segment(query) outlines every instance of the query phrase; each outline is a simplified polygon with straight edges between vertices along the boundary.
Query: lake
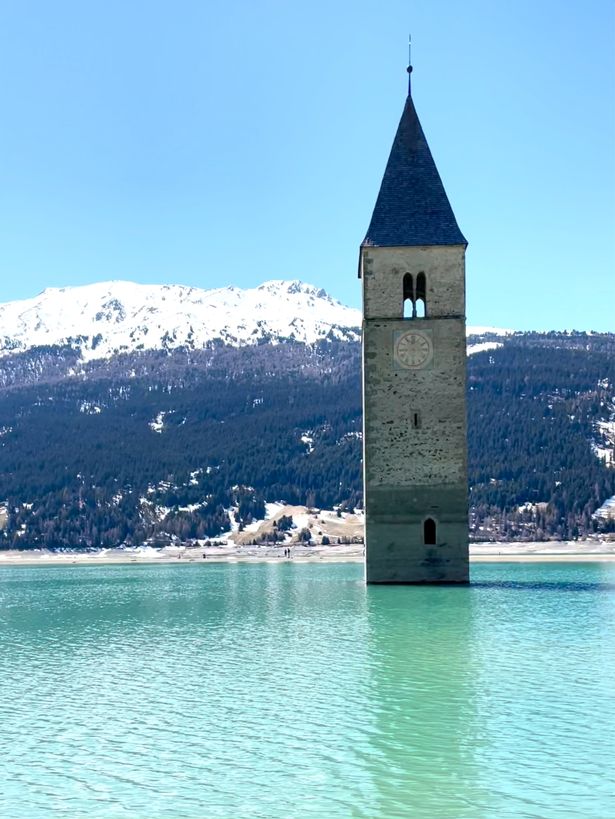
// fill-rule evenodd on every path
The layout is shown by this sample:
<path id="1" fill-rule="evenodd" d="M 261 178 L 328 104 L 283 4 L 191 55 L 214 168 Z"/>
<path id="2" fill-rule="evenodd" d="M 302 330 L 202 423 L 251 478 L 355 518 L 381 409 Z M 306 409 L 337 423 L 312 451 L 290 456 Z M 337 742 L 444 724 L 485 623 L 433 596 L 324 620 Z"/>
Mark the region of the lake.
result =
<path id="1" fill-rule="evenodd" d="M 615 815 L 615 563 L 474 564 L 471 587 L 364 587 L 360 564 L 296 565 L 285 563 L 142 566 L 0 567 L 0 815 L 13 818 L 78 817 L 265 817 L 360 817 L 445 819 L 610 817 Z"/>

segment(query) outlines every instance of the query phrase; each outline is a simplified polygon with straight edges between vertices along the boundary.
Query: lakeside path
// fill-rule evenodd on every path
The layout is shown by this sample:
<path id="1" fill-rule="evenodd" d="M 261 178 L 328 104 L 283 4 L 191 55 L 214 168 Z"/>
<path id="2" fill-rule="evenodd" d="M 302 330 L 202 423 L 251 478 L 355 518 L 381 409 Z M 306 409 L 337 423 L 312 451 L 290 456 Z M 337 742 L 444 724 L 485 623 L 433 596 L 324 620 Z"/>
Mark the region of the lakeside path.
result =
<path id="1" fill-rule="evenodd" d="M 52 552 L 45 550 L 12 550 L 0 551 L 0 566 L 67 565 L 160 564 L 183 564 L 202 563 L 298 562 L 302 563 L 361 562 L 363 558 L 363 546 L 358 544 L 310 547 L 297 546 L 292 549 L 292 558 L 284 556 L 284 548 L 236 546 L 229 544 L 224 546 L 202 548 L 168 547 L 160 550 L 147 547 L 133 550 L 111 549 L 94 552 Z M 500 543 L 488 543 L 472 544 L 470 548 L 470 561 L 476 562 L 615 562 L 615 541 L 591 541 Z"/>

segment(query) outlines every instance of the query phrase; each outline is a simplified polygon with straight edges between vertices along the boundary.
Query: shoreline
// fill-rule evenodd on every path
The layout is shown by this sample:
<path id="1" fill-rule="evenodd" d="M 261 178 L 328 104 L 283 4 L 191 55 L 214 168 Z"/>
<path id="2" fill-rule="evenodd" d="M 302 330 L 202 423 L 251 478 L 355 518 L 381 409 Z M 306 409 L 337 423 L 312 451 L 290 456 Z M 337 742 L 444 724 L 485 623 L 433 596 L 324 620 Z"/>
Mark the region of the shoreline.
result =
<path id="1" fill-rule="evenodd" d="M 214 548 L 197 547 L 193 548 L 175 547 L 158 550 L 151 548 L 132 550 L 111 549 L 98 552 L 64 552 L 56 553 L 45 550 L 12 550 L 0 551 L 0 567 L 8 566 L 123 565 L 187 564 L 238 563 L 330 563 L 346 562 L 359 563 L 364 559 L 362 545 L 352 544 L 338 546 L 316 547 L 295 547 L 291 557 L 284 556 L 284 548 L 231 546 Z M 615 542 L 571 541 L 567 542 L 471 544 L 470 549 L 470 563 L 539 562 L 615 562 Z"/>

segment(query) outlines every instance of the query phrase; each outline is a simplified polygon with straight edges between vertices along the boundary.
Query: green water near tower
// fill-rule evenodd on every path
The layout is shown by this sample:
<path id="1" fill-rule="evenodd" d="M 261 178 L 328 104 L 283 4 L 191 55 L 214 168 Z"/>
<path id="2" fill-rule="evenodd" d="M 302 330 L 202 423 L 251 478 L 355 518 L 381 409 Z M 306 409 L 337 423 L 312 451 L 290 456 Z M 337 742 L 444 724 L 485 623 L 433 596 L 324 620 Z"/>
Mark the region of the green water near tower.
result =
<path id="1" fill-rule="evenodd" d="M 364 587 L 361 565 L 291 565 L 287 564 L 0 568 L 0 815 L 15 819 L 57 817 L 347 817 L 512 818 L 607 817 L 615 815 L 615 564 L 481 564 L 473 567 L 470 588 Z"/>

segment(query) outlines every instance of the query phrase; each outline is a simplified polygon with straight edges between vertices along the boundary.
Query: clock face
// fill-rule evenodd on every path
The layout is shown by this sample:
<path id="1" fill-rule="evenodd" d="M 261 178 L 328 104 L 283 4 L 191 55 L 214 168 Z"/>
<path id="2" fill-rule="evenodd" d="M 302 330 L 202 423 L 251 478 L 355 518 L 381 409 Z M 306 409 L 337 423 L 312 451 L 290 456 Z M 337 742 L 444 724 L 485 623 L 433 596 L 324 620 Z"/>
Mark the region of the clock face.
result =
<path id="1" fill-rule="evenodd" d="M 430 360 L 432 356 L 433 350 L 431 339 L 422 333 L 414 331 L 403 332 L 396 340 L 395 345 L 395 358 L 398 364 L 403 367 L 409 369 L 419 369 L 425 366 Z"/>

